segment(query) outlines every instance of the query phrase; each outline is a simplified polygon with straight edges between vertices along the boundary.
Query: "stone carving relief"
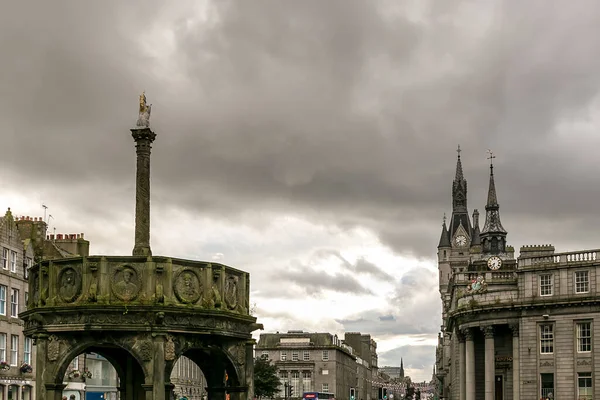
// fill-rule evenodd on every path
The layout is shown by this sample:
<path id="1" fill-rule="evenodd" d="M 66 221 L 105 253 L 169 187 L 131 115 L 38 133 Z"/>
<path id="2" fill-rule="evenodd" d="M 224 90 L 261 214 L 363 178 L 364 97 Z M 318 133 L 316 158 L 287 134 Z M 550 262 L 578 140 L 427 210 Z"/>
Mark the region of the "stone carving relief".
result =
<path id="1" fill-rule="evenodd" d="M 221 294 L 219 289 L 220 279 L 220 271 L 216 270 L 213 272 L 212 285 L 210 291 L 208 301 L 207 299 L 206 306 L 209 308 L 215 308 L 219 309 L 222 305 L 222 301 Z"/>
<path id="2" fill-rule="evenodd" d="M 97 263 L 88 263 L 87 265 L 92 274 L 91 281 L 88 293 L 88 301 L 92 302 L 96 302 L 97 300 L 98 284 L 97 272 L 98 266 L 97 268 Z"/>
<path id="3" fill-rule="evenodd" d="M 189 269 L 185 269 L 180 271 L 174 281 L 173 288 L 176 296 L 179 301 L 185 304 L 194 304 L 199 300 L 202 294 L 202 284 L 195 271 Z"/>
<path id="4" fill-rule="evenodd" d="M 140 356 L 143 361 L 150 361 L 152 358 L 153 353 L 153 349 L 152 342 L 145 340 L 140 343 L 139 348 L 139 352 Z"/>
<path id="5" fill-rule="evenodd" d="M 237 344 L 237 360 L 240 365 L 241 365 L 245 364 L 246 356 L 246 347 L 245 343 L 241 342 Z"/>
<path id="6" fill-rule="evenodd" d="M 231 310 L 235 310 L 238 304 L 238 277 L 230 275 L 227 278 L 225 288 L 225 293 L 224 297 L 227 308 Z"/>
<path id="7" fill-rule="evenodd" d="M 31 291 L 32 295 L 30 297 L 31 307 L 37 307 L 39 304 L 40 299 L 39 282 L 39 275 L 36 271 L 32 275 L 32 284 Z"/>
<path id="8" fill-rule="evenodd" d="M 47 351 L 47 357 L 49 361 L 55 361 L 58 359 L 60 351 L 60 343 L 58 337 L 54 335 L 52 335 L 48 338 Z"/>
<path id="9" fill-rule="evenodd" d="M 540 367 L 553 367 L 554 365 L 554 361 L 550 360 L 545 360 L 547 361 L 541 361 L 540 363 Z"/>
<path id="10" fill-rule="evenodd" d="M 577 360 L 577 365 L 580 366 L 591 366 L 592 364 L 592 363 L 591 359 L 581 359 Z"/>
<path id="11" fill-rule="evenodd" d="M 175 346 L 172 335 L 167 335 L 164 350 L 165 354 L 164 356 L 166 361 L 173 361 L 175 358 Z"/>
<path id="12" fill-rule="evenodd" d="M 135 269 L 130 266 L 124 266 L 115 270 L 112 279 L 111 285 L 114 295 L 121 300 L 126 301 L 134 300 L 138 295 L 141 287 L 139 274 Z"/>
<path id="13" fill-rule="evenodd" d="M 40 295 L 40 305 L 45 305 L 48 298 L 48 285 L 49 287 L 48 278 L 48 271 L 47 267 L 43 267 L 42 269 L 41 267 L 41 277 L 40 275 L 41 283 L 42 287 Z"/>
<path id="14" fill-rule="evenodd" d="M 71 303 L 75 301 L 79 296 L 81 292 L 81 278 L 78 272 L 74 268 L 70 267 L 67 267 L 61 270 L 58 279 L 60 287 L 59 288 L 58 293 L 61 300 L 67 303 Z"/>

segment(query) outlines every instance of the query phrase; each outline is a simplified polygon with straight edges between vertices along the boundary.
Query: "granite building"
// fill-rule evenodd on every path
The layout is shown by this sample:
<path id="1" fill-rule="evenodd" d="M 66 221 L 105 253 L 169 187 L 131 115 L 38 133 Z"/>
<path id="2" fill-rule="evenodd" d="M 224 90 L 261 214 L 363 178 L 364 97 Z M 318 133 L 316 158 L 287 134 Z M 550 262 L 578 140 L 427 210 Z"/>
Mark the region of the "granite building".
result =
<path id="1" fill-rule="evenodd" d="M 34 250 L 31 240 L 22 240 L 14 216 L 9 208 L 0 219 L 0 400 L 32 400 L 35 392 L 35 381 L 32 367 L 35 363 L 35 356 L 32 340 L 23 336 L 23 325 L 18 316 L 20 312 L 25 310 L 28 298 L 27 268 L 33 264 L 34 256 Z"/>
<path id="2" fill-rule="evenodd" d="M 292 398 L 301 398 L 303 392 L 311 391 L 333 393 L 338 400 L 349 400 L 352 392 L 357 400 L 369 400 L 376 397 L 376 390 L 371 386 L 372 379 L 377 373 L 377 365 L 376 342 L 368 335 L 357 333 L 347 333 L 344 340 L 339 339 L 337 335 L 326 333 L 311 333 L 300 331 L 289 331 L 285 333 L 271 333 L 261 334 L 256 349 L 256 357 L 267 356 L 277 367 L 279 376 L 281 381 L 280 392 L 276 398 L 285 398 L 284 389 L 285 382 L 293 388 Z"/>
<path id="3" fill-rule="evenodd" d="M 600 364 L 600 354 L 594 347 L 600 337 L 600 325 L 595 322 L 600 316 L 598 305 L 600 298 L 596 277 L 600 271 L 600 250 L 585 250 L 558 254 L 552 245 L 521 246 L 519 257 L 515 259 L 513 247 L 507 245 L 507 232 L 501 223 L 493 167 L 491 163 L 484 227 L 479 229 L 479 213 L 475 209 L 471 219 L 467 207 L 467 182 L 463 174 L 459 148 L 456 172 L 452 187 L 452 215 L 448 224 L 444 221 L 438 248 L 439 288 L 442 301 L 442 330 L 439 336 L 436 357 L 436 375 L 439 381 L 439 398 L 455 400 L 507 400 L 553 398 L 593 399 L 594 393 L 600 393 L 600 373 L 595 366 Z"/>

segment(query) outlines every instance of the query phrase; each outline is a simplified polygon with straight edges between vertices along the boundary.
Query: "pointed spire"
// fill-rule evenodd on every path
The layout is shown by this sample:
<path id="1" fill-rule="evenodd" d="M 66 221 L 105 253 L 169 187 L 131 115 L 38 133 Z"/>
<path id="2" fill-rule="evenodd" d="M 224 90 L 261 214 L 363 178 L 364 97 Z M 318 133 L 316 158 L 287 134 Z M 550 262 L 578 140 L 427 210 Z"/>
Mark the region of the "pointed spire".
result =
<path id="1" fill-rule="evenodd" d="M 446 215 L 444 214 L 442 227 L 442 231 L 440 239 L 438 246 L 438 248 L 445 247 L 451 247 L 450 239 L 449 236 L 450 236 L 446 225 Z"/>
<path id="2" fill-rule="evenodd" d="M 401 357 L 400 373 L 400 377 L 403 378 L 404 378 L 404 373 L 403 360 Z"/>
<path id="3" fill-rule="evenodd" d="M 485 207 L 486 213 L 486 218 L 484 226 L 481 232 L 480 237 L 484 253 L 500 253 L 504 252 L 506 244 L 506 231 L 501 224 L 493 171 L 493 160 L 495 157 L 493 153 L 488 149 L 488 158 L 490 161 L 490 177 L 487 203 Z"/>
<path id="4" fill-rule="evenodd" d="M 473 230 L 472 235 L 471 246 L 477 246 L 481 244 L 480 238 L 479 217 L 479 213 L 477 209 L 475 209 L 473 213 Z"/>
<path id="5" fill-rule="evenodd" d="M 488 154 L 489 154 L 488 158 L 490 161 L 490 175 L 488 195 L 487 202 L 487 207 L 491 207 L 498 206 L 497 198 L 494 179 L 493 168 L 493 160 L 495 157 L 492 151 L 488 149 Z"/>
<path id="6" fill-rule="evenodd" d="M 461 151 L 460 145 L 458 145 L 457 152 L 458 154 L 456 168 L 455 181 L 460 181 L 464 180 L 464 178 L 462 166 L 461 159 L 460 155 Z"/>

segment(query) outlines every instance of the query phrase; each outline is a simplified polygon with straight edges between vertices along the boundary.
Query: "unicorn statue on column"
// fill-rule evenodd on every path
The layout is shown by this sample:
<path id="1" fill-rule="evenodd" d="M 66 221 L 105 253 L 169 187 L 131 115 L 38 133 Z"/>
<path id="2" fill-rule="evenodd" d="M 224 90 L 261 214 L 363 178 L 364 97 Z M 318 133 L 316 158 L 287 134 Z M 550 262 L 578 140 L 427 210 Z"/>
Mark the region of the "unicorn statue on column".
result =
<path id="1" fill-rule="evenodd" d="M 145 91 L 140 95 L 139 104 L 139 116 L 136 125 L 138 127 L 145 128 L 149 128 L 151 110 L 152 104 L 148 105 L 146 101 Z"/>

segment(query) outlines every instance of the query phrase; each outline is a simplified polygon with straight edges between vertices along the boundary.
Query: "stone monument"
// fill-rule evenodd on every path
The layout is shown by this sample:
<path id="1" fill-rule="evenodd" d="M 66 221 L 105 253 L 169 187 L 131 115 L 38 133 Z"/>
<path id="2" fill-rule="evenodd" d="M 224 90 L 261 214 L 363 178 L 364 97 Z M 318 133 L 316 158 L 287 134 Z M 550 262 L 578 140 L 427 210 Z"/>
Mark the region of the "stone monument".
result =
<path id="1" fill-rule="evenodd" d="M 150 128 L 151 105 L 147 105 L 146 96 L 142 93 L 136 127 L 130 130 L 136 143 L 137 162 L 136 185 L 135 240 L 132 256 L 92 256 L 43 261 L 30 269 L 28 310 L 20 314 L 25 324 L 24 334 L 34 339 L 38 359 L 34 369 L 37 381 L 36 400 L 61 400 L 66 369 L 74 357 L 85 352 L 95 352 L 105 357 L 116 368 L 119 378 L 121 400 L 171 400 L 173 385 L 168 381 L 175 363 L 182 354 L 193 360 L 202 370 L 207 379 L 208 400 L 249 400 L 253 398 L 253 331 L 262 327 L 249 312 L 249 273 L 217 263 L 186 260 L 162 256 L 153 256 L 150 247 L 150 148 L 157 135 Z"/>

